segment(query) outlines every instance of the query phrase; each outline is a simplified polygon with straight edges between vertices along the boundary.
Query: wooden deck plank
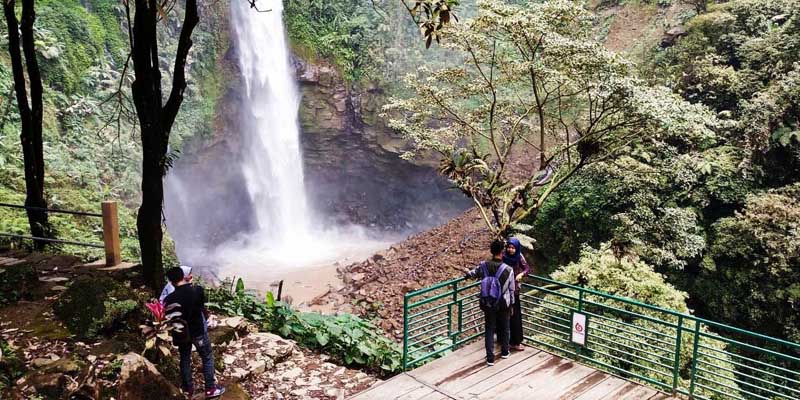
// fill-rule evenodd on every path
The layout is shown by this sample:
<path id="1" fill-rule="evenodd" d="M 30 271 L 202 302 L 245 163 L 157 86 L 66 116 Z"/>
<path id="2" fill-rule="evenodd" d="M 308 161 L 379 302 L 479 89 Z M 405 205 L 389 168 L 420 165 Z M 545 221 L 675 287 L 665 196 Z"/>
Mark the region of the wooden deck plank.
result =
<path id="1" fill-rule="evenodd" d="M 555 398 L 562 400 L 572 400 L 589 391 L 609 377 L 604 373 L 600 371 L 593 371 L 588 375 L 558 394 Z"/>
<path id="2" fill-rule="evenodd" d="M 601 398 L 603 400 L 638 400 L 647 399 L 658 393 L 655 389 L 647 387 L 631 382 L 625 382 L 627 383 L 616 390 Z"/>
<path id="3" fill-rule="evenodd" d="M 563 359 L 553 356 L 555 362 L 541 366 L 525 374 L 525 379 L 515 388 L 504 392 L 497 397 L 499 399 L 507 399 L 511 400 L 523 398 L 541 400 L 551 400 L 556 398 L 562 393 L 568 391 L 571 386 L 585 377 L 591 374 L 593 370 L 589 368 L 568 360 Z"/>
<path id="4" fill-rule="evenodd" d="M 678 400 L 678 398 L 655 389 L 616 377 L 570 360 L 533 348 L 528 351 L 513 354 L 509 359 L 497 359 L 496 365 L 489 367 L 485 364 L 483 342 L 479 341 L 414 370 L 398 375 L 387 381 L 378 384 L 350 398 L 352 400 L 474 400 L 485 399 L 514 400 L 518 399 L 537 400 Z"/>
<path id="5" fill-rule="evenodd" d="M 426 399 L 430 397 L 435 391 L 431 387 L 423 386 L 410 392 L 406 393 L 394 398 L 396 400 L 415 400 Z"/>
<path id="6" fill-rule="evenodd" d="M 435 360 L 411 371 L 408 373 L 418 378 L 421 378 L 428 382 L 436 382 L 458 371 L 465 363 L 470 364 L 476 359 L 481 360 L 485 360 L 485 353 L 483 341 L 479 341 L 462 348 L 444 357 Z"/>
<path id="7" fill-rule="evenodd" d="M 468 398 L 481 395 L 489 391 L 497 393 L 512 387 L 517 377 L 524 375 L 524 373 L 547 361 L 553 357 L 549 354 L 544 352 L 533 352 L 535 353 L 525 354 L 525 358 L 518 358 L 512 357 L 492 367 L 486 367 L 486 372 L 494 374 L 485 379 L 479 374 L 473 375 L 470 380 L 459 380 L 453 384 L 456 388 L 458 394 Z M 511 363 L 504 362 L 511 361 Z"/>
<path id="8" fill-rule="evenodd" d="M 573 400 L 596 400 L 601 399 L 605 396 L 627 384 L 628 382 L 617 377 L 607 376 L 604 380 L 577 397 Z M 562 400 L 568 400 L 566 397 Z"/>
<path id="9" fill-rule="evenodd" d="M 363 392 L 362 392 L 351 398 L 354 400 L 365 400 L 369 399 L 379 400 L 392 399 L 409 393 L 420 388 L 427 388 L 427 387 L 410 376 L 405 374 L 401 374 L 394 377 L 390 380 L 378 385 L 372 387 Z"/>

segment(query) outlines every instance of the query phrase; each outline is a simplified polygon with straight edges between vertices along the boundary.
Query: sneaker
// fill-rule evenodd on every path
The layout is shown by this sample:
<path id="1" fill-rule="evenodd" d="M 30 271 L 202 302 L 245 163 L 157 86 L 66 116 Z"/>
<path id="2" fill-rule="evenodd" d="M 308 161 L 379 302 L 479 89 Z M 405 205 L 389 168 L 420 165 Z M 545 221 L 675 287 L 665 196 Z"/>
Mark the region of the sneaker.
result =
<path id="1" fill-rule="evenodd" d="M 520 352 L 525 350 L 525 347 L 523 345 L 519 344 L 517 345 L 513 345 L 511 346 L 511 350 L 515 351 Z"/>
<path id="2" fill-rule="evenodd" d="M 212 388 L 205 391 L 205 398 L 208 399 L 215 398 L 220 396 L 225 392 L 225 388 L 218 385 L 216 385 L 216 386 Z"/>
<path id="3" fill-rule="evenodd" d="M 501 354 L 501 358 L 504 359 L 505 359 L 509 358 L 510 354 L 511 353 L 507 353 L 505 354 Z"/>
<path id="4" fill-rule="evenodd" d="M 493 366 L 495 365 L 494 361 L 487 361 L 487 366 Z"/>
<path id="5" fill-rule="evenodd" d="M 190 388 L 182 388 L 181 391 L 188 399 L 192 399 L 194 394 L 194 390 Z"/>

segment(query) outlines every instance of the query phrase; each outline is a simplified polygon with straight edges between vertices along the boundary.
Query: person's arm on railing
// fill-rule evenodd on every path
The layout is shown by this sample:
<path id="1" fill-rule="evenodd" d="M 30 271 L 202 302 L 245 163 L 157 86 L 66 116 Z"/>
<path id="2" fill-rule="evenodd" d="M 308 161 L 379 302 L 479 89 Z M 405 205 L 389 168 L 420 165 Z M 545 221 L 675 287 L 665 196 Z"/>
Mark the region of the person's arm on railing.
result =
<path id="1" fill-rule="evenodd" d="M 465 278 L 470 279 L 482 279 L 483 277 L 483 262 L 477 266 L 473 269 L 471 270 L 467 270 L 465 274 Z"/>

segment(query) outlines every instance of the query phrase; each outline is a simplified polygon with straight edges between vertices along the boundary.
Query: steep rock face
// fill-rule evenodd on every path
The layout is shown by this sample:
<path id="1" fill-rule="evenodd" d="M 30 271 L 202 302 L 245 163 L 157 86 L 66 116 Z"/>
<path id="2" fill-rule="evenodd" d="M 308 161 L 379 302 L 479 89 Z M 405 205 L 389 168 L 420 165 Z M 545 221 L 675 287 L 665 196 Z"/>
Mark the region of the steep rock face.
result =
<path id="1" fill-rule="evenodd" d="M 310 62 L 294 57 L 292 61 L 300 86 L 302 97 L 299 115 L 306 172 L 306 186 L 315 208 L 331 218 L 333 223 L 355 223 L 390 232 L 402 232 L 417 231 L 445 221 L 468 206 L 466 199 L 458 193 L 447 189 L 451 186 L 429 166 L 408 162 L 398 157 L 408 144 L 384 124 L 379 116 L 380 108 L 386 98 L 381 88 L 371 84 L 349 85 L 333 67 L 324 62 Z"/>

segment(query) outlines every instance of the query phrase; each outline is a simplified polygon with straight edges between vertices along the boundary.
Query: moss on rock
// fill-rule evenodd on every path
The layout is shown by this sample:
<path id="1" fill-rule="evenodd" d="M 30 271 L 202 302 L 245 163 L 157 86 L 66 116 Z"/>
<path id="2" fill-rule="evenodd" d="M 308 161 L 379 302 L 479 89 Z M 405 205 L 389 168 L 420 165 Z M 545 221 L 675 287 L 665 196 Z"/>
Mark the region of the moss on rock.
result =
<path id="1" fill-rule="evenodd" d="M 113 279 L 108 277 L 93 277 L 83 276 L 76 279 L 54 304 L 53 308 L 56 316 L 66 325 L 70 332 L 81 338 L 92 338 L 117 331 L 136 328 L 138 320 L 142 319 L 143 313 L 139 305 L 139 300 L 134 292 Z"/>

